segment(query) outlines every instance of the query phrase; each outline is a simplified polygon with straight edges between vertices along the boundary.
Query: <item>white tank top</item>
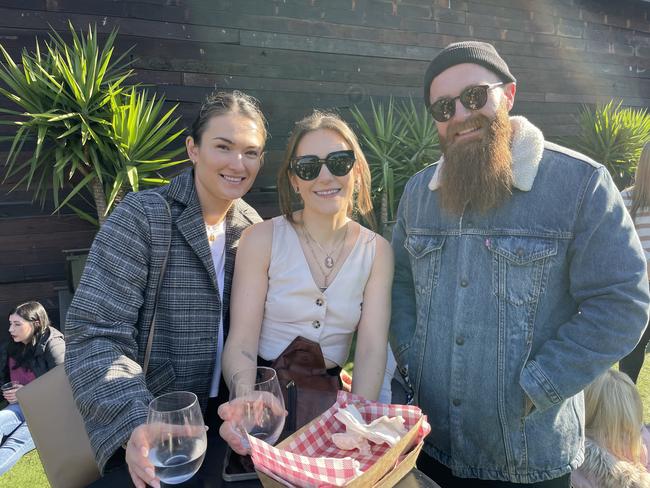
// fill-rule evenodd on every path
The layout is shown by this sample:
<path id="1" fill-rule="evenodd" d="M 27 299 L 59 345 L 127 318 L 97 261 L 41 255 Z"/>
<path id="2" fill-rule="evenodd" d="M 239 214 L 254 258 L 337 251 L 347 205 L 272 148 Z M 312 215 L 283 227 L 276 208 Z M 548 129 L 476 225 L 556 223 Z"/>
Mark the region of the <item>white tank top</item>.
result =
<path id="1" fill-rule="evenodd" d="M 313 280 L 296 231 L 283 215 L 273 218 L 273 233 L 271 257 L 268 274 L 269 281 L 258 351 L 259 356 L 268 361 L 276 359 L 296 337 L 301 336 L 320 344 L 324 357 L 342 367 L 348 356 L 352 338 L 360 319 L 364 292 L 374 261 L 376 245 L 376 234 L 362 226 L 353 248 L 327 289 L 323 293 Z"/>

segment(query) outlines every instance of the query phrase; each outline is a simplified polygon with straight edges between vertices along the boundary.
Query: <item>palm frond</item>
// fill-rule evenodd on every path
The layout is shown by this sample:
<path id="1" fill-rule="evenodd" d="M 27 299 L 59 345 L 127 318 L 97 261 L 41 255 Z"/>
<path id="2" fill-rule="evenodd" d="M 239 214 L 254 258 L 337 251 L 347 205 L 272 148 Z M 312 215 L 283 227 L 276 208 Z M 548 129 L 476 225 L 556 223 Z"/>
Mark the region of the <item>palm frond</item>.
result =
<path id="1" fill-rule="evenodd" d="M 612 100 L 606 104 L 593 107 L 583 106 L 578 116 L 578 125 L 579 129 L 577 135 L 560 138 L 559 142 L 588 156 L 606 166 L 614 179 L 621 188 L 628 184 L 635 170 L 644 143 L 650 139 L 650 114 L 646 108 L 637 109 L 629 107 L 623 107 L 621 102 L 616 103 Z"/>
<path id="2" fill-rule="evenodd" d="M 164 98 L 150 94 L 136 86 L 128 86 L 127 81 L 133 74 L 128 56 L 132 49 L 117 55 L 114 47 L 117 31 L 113 30 L 100 44 L 95 26 L 88 26 L 86 31 L 77 31 L 69 22 L 69 42 L 53 29 L 42 47 L 37 40 L 34 53 L 23 49 L 18 62 L 0 44 L 0 93 L 16 105 L 17 109 L 2 109 L 3 123 L 14 125 L 16 129 L 5 164 L 5 178 L 18 176 L 18 185 L 28 187 L 35 198 L 44 201 L 50 189 L 56 210 L 69 205 L 82 219 L 95 220 L 71 204 L 74 197 L 94 200 L 99 222 L 103 221 L 121 195 L 128 189 L 135 190 L 165 181 L 158 172 L 186 161 L 174 159 L 184 151 L 183 145 L 178 143 L 183 131 L 177 127 L 178 118 L 173 116 L 176 106 L 164 111 Z M 34 151 L 28 157 L 21 157 L 28 147 Z"/>
<path id="3" fill-rule="evenodd" d="M 351 113 L 358 128 L 360 142 L 369 165 L 372 179 L 372 194 L 375 205 L 380 208 L 380 222 L 385 223 L 395 219 L 398 203 L 406 183 L 411 176 L 438 159 L 440 153 L 437 130 L 433 121 L 425 108 L 418 109 L 412 99 L 397 102 L 391 98 L 386 102 L 375 103 L 371 98 L 370 111 L 366 115 L 359 106 L 352 107 Z"/>

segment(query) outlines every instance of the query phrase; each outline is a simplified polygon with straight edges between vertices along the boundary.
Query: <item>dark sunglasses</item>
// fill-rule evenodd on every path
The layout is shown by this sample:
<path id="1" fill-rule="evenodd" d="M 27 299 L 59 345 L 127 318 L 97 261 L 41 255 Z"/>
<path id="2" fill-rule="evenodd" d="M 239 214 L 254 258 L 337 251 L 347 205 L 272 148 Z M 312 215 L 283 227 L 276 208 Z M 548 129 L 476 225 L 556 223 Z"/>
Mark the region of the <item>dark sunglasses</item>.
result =
<path id="1" fill-rule="evenodd" d="M 458 98 L 462 105 L 469 110 L 478 110 L 482 108 L 486 105 L 488 97 L 488 91 L 504 84 L 503 82 L 500 82 L 491 84 L 472 86 L 466 88 L 461 92 L 459 96 L 453 97 L 444 97 L 437 100 L 431 105 L 429 109 L 434 119 L 439 122 L 445 122 L 450 120 L 455 114 L 455 103 Z"/>
<path id="2" fill-rule="evenodd" d="M 305 155 L 291 159 L 290 168 L 300 179 L 308 181 L 313 180 L 318 177 L 323 164 L 325 164 L 332 175 L 341 177 L 347 175 L 351 170 L 355 162 L 354 150 L 342 150 L 329 153 L 326 158 L 322 159 L 315 155 Z"/>

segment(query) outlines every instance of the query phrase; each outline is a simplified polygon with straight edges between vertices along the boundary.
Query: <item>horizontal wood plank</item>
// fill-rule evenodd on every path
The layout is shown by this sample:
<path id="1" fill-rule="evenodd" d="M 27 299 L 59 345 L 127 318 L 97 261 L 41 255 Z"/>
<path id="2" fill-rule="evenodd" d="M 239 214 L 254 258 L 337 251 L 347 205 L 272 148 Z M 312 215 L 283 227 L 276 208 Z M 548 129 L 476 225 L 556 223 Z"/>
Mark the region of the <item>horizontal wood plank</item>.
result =
<path id="1" fill-rule="evenodd" d="M 167 98 L 167 108 L 177 103 L 181 126 L 190 126 L 203 100 L 213 89 L 239 89 L 258 97 L 269 122 L 269 138 L 264 165 L 246 199 L 266 218 L 278 215 L 276 176 L 282 161 L 286 141 L 294 122 L 317 108 L 337 111 L 349 122 L 354 105 L 369 115 L 371 101 L 406 100 L 410 97 L 421 104 L 423 74 L 431 58 L 450 42 L 471 38 L 493 42 L 518 80 L 517 95 L 513 113 L 527 116 L 551 139 L 577 132 L 576 118 L 582 105 L 618 100 L 635 107 L 650 107 L 650 3 L 638 1 L 616 2 L 589 2 L 562 0 L 361 0 L 102 0 L 0 0 L 0 44 L 17 60 L 23 48 L 33 50 L 36 36 L 45 41 L 50 24 L 67 40 L 68 19 L 79 29 L 95 23 L 103 40 L 113 28 L 119 26 L 116 53 L 132 47 L 134 79 Z M 24 187 L 8 192 L 17 180 L 15 176 L 0 185 L 0 314 L 20 301 L 40 297 L 54 312 L 58 307 L 57 288 L 65 287 L 65 259 L 61 249 L 88 247 L 96 230 L 66 210 L 55 216 L 51 200 L 41 209 Z M 0 136 L 12 135 L 16 127 L 0 124 Z M 1 141 L 0 162 L 5 158 L 11 142 Z M 0 108 L 12 108 L 12 103 L 0 97 Z M 27 157 L 34 146 L 26 146 L 23 158 Z M 0 178 L 6 170 L 0 165 Z"/>

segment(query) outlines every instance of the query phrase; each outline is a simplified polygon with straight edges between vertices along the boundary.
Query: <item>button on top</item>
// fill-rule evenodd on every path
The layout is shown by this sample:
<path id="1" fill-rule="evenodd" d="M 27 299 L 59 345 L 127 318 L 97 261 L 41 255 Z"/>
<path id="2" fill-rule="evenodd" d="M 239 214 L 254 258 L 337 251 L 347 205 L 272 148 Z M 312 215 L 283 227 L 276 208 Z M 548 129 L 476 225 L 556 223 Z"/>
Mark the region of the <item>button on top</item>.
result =
<path id="1" fill-rule="evenodd" d="M 516 251 L 517 256 L 521 257 L 523 256 L 525 252 L 523 248 L 518 248 Z"/>
<path id="2" fill-rule="evenodd" d="M 461 287 L 465 288 L 466 287 L 468 286 L 468 281 L 466 280 L 462 280 L 460 283 Z"/>
<path id="3" fill-rule="evenodd" d="M 462 346 L 464 343 L 464 337 L 462 336 L 458 336 L 455 341 L 457 345 Z"/>
<path id="4" fill-rule="evenodd" d="M 453 402 L 453 405 L 457 407 L 461 405 L 461 400 L 456 398 L 457 399 L 453 399 L 452 404 Z"/>
<path id="5" fill-rule="evenodd" d="M 324 302 L 323 302 L 322 298 L 317 298 L 315 302 L 317 306 L 322 306 Z"/>
<path id="6" fill-rule="evenodd" d="M 312 323 L 312 326 L 317 329 L 321 326 L 321 325 L 320 321 L 316 320 L 315 319 Z"/>

